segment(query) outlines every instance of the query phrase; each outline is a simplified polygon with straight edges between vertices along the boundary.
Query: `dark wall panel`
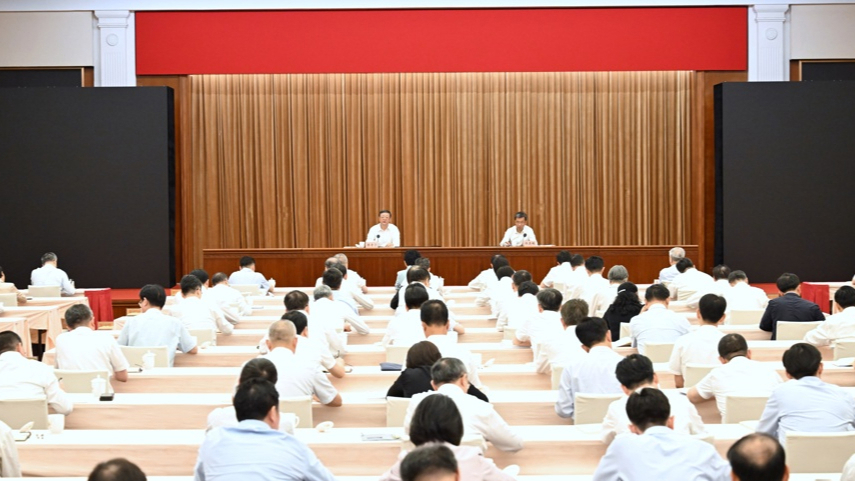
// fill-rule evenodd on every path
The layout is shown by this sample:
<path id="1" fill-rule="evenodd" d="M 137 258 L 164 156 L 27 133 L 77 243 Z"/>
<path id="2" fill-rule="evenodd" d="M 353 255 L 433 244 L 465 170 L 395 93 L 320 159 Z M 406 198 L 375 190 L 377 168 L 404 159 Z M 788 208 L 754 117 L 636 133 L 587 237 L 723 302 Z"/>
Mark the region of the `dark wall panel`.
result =
<path id="1" fill-rule="evenodd" d="M 167 88 L 25 88 L 21 89 L 0 89 L 0 168 L 3 181 L 0 196 L 3 214 L 0 218 L 0 262 L 7 274 L 7 280 L 25 288 L 32 268 L 38 267 L 41 254 L 49 250 L 57 253 L 60 265 L 80 287 L 134 288 L 149 283 L 171 284 L 174 246 L 173 149 L 173 92 Z"/>
<path id="2" fill-rule="evenodd" d="M 716 131 L 717 191 L 716 262 L 724 262 L 732 268 L 745 270 L 753 282 L 773 282 L 782 272 L 793 272 L 808 281 L 847 280 L 855 273 L 855 225 L 848 213 L 851 204 L 855 162 L 855 82 L 789 82 L 754 83 L 727 83 L 716 86 Z"/>

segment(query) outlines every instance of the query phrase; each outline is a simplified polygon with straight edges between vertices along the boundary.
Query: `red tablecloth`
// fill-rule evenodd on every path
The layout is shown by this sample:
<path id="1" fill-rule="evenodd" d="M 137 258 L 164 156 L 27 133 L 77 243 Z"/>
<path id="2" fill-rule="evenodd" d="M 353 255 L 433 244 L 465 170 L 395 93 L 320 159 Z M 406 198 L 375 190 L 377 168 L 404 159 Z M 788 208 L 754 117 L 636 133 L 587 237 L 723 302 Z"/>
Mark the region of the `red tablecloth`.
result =
<path id="1" fill-rule="evenodd" d="M 110 322 L 114 321 L 112 308 L 111 289 L 107 288 L 104 289 L 87 289 L 83 292 L 87 298 L 94 317 L 94 328 L 97 329 L 99 322 Z"/>
<path id="2" fill-rule="evenodd" d="M 828 284 L 812 284 L 805 282 L 801 282 L 801 297 L 817 304 L 823 313 L 830 313 L 830 292 Z"/>

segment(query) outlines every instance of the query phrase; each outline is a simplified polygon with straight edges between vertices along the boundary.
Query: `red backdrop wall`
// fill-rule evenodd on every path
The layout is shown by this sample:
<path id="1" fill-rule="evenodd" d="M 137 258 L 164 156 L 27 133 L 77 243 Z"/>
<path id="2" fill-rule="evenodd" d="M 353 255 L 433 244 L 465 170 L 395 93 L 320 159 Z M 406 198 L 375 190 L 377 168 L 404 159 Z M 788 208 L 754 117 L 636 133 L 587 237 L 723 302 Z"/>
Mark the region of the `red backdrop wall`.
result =
<path id="1" fill-rule="evenodd" d="M 477 9 L 445 10 L 224 11 L 192 12 L 136 12 L 137 75 L 260 73 L 453 72 L 705 70 L 745 70 L 747 66 L 747 16 L 746 7 L 703 7 L 695 8 Z"/>

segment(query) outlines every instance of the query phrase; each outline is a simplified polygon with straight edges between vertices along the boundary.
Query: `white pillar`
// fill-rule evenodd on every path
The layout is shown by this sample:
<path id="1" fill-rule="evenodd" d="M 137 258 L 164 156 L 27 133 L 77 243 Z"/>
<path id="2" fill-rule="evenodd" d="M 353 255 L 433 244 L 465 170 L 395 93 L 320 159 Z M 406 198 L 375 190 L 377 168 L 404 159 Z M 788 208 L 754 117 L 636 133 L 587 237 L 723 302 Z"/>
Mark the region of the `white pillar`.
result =
<path id="1" fill-rule="evenodd" d="M 749 33 L 748 37 L 749 57 L 748 81 L 789 81 L 790 45 L 790 31 L 789 8 L 788 3 L 778 5 L 755 5 L 749 9 Z"/>
<path id="2" fill-rule="evenodd" d="M 95 58 L 94 77 L 95 86 L 101 87 L 110 86 L 136 86 L 134 13 L 126 10 L 117 10 L 115 11 L 95 11 L 94 60 Z"/>

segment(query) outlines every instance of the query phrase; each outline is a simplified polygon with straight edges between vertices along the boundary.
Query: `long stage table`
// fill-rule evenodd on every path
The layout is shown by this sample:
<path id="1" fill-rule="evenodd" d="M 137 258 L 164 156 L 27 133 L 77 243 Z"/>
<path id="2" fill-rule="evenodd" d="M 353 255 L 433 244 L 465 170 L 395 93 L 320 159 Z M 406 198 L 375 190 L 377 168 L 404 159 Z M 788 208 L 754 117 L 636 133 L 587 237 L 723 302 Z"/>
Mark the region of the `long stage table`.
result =
<path id="1" fill-rule="evenodd" d="M 317 278 L 322 274 L 324 260 L 340 252 L 346 253 L 349 259 L 349 265 L 367 280 L 369 286 L 393 285 L 398 271 L 404 268 L 403 255 L 407 249 L 418 249 L 423 256 L 430 258 L 432 271 L 445 279 L 445 285 L 466 285 L 481 271 L 489 267 L 491 255 L 499 253 L 505 255 L 515 269 L 529 270 L 538 284 L 556 263 L 555 256 L 561 249 L 585 256 L 598 255 L 604 258 L 607 270 L 618 263 L 628 269 L 632 281 L 638 283 L 648 283 L 657 278 L 660 270 L 668 265 L 668 250 L 673 246 L 538 246 L 534 247 L 410 247 L 387 249 L 350 248 L 282 249 L 203 249 L 203 267 L 212 275 L 217 272 L 230 273 L 239 269 L 239 258 L 247 255 L 255 258 L 258 271 L 269 277 L 273 277 L 280 286 L 314 286 Z M 685 247 L 688 258 L 697 258 L 698 248 L 694 244 Z"/>

